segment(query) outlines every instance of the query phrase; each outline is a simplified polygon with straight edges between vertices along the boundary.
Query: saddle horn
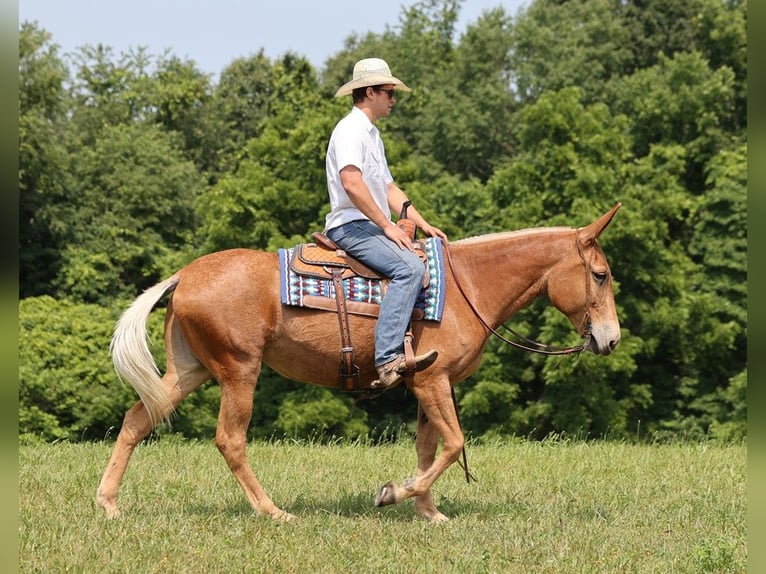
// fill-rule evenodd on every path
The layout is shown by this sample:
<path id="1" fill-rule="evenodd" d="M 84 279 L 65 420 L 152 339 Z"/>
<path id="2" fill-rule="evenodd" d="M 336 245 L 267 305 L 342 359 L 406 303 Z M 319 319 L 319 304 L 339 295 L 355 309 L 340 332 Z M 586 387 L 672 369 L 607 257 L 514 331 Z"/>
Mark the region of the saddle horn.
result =
<path id="1" fill-rule="evenodd" d="M 417 228 L 414 222 L 407 217 L 407 210 L 413 204 L 409 199 L 403 203 L 399 218 L 396 225 L 405 231 L 413 242 L 415 240 Z"/>

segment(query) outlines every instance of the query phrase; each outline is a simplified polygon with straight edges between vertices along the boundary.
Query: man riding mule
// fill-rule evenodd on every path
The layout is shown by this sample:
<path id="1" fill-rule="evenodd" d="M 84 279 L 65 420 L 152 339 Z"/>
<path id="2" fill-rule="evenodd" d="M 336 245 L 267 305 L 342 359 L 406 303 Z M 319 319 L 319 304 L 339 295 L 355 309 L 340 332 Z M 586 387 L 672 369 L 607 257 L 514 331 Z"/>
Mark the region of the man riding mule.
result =
<path id="1" fill-rule="evenodd" d="M 353 70 L 353 79 L 339 88 L 335 96 L 352 95 L 353 105 L 351 112 L 338 123 L 332 133 L 326 155 L 326 171 L 331 210 L 326 217 L 325 234 L 337 245 L 353 257 L 390 278 L 387 293 L 380 306 L 379 317 L 375 330 L 375 364 L 379 377 L 373 384 L 373 388 L 387 389 L 399 384 L 405 371 L 408 367 L 404 351 L 404 340 L 412 310 L 421 287 L 425 272 L 423 264 L 415 254 L 413 244 L 414 237 L 391 221 L 391 210 L 400 213 L 409 202 L 403 191 L 395 184 L 388 167 L 383 143 L 375 124 L 379 118 L 387 117 L 396 101 L 395 90 L 411 91 L 402 81 L 392 75 L 386 62 L 377 58 L 367 58 L 356 63 Z M 447 240 L 446 234 L 426 221 L 414 207 L 410 207 L 408 216 L 426 235 Z M 430 350 L 411 359 L 410 370 L 417 372 L 429 367 L 437 358 L 436 350 Z"/>
<path id="2" fill-rule="evenodd" d="M 212 377 L 221 387 L 221 401 L 215 443 L 255 511 L 279 519 L 293 518 L 270 499 L 247 461 L 247 431 L 252 415 L 255 388 L 263 363 L 287 379 L 330 387 L 338 386 L 337 315 L 326 311 L 282 305 L 280 290 L 280 263 L 278 254 L 237 248 L 203 256 L 141 294 L 120 317 L 110 347 L 117 373 L 135 389 L 141 399 L 127 412 L 96 494 L 97 502 L 110 518 L 118 516 L 117 493 L 135 447 L 191 393 Z M 517 312 L 542 296 L 569 319 L 584 341 L 577 349 L 608 356 L 621 340 L 609 265 L 597 240 L 621 206 L 617 204 L 586 227 L 536 228 L 470 238 L 445 244 L 445 304 L 440 321 L 413 322 L 416 346 L 437 351 L 440 359 L 404 382 L 418 402 L 416 446 L 418 472 L 401 484 L 386 482 L 375 498 L 375 505 L 394 504 L 412 498 L 417 514 L 433 522 L 447 520 L 430 496 L 433 483 L 459 457 L 465 442 L 452 399 L 452 386 L 468 378 L 479 366 L 483 349 L 490 336 Z M 355 338 L 360 387 L 369 388 L 377 378 L 374 343 L 375 317 L 349 315 L 349 327 Z M 172 293 L 167 305 L 164 332 L 167 371 L 161 377 L 148 346 L 146 324 L 155 304 Z M 440 438 L 443 446 L 436 456 Z"/>

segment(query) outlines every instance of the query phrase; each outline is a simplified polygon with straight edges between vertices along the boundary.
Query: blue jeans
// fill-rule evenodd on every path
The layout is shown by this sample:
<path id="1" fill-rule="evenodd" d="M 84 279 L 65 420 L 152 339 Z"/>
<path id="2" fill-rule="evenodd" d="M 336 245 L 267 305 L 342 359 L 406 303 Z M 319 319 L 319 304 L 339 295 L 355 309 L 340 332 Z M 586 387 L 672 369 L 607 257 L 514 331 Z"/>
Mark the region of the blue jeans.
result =
<path id="1" fill-rule="evenodd" d="M 371 268 L 391 279 L 387 292 L 381 302 L 378 319 L 375 330 L 375 367 L 380 366 L 394 359 L 403 352 L 403 341 L 419 293 L 422 287 L 425 274 L 425 266 L 416 254 L 408 250 L 400 248 L 386 236 L 378 226 L 367 220 L 356 220 L 326 231 L 328 237 L 347 253 Z"/>

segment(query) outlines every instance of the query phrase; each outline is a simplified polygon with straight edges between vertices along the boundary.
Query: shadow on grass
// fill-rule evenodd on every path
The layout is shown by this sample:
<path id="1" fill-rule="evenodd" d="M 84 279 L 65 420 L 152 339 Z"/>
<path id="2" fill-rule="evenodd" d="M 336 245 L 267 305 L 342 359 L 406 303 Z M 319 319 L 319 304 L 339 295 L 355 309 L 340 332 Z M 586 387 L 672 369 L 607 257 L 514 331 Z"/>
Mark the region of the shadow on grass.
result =
<path id="1" fill-rule="evenodd" d="M 389 520 L 411 521 L 419 518 L 414 509 L 413 500 L 408 500 L 396 505 L 381 507 L 374 507 L 374 494 L 367 492 L 346 494 L 334 497 L 330 496 L 321 498 L 312 496 L 299 495 L 291 502 L 274 501 L 284 510 L 298 517 L 320 514 L 326 514 L 349 518 L 357 518 L 380 517 Z M 463 517 L 472 518 L 494 518 L 525 515 L 529 512 L 529 506 L 517 500 L 506 504 L 490 503 L 467 499 L 455 500 L 435 497 L 437 508 L 450 519 Z M 245 502 L 233 506 L 215 507 L 208 505 L 193 505 L 188 508 L 189 512 L 195 514 L 223 514 L 235 518 L 239 518 L 253 515 L 255 511 Z"/>

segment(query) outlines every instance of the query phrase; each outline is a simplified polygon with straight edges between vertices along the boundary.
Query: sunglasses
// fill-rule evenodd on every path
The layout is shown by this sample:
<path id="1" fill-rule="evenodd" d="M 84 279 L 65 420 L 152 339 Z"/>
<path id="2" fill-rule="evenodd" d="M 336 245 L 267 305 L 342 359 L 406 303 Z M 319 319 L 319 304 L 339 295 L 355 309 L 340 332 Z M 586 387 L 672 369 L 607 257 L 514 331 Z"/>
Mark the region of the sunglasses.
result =
<path id="1" fill-rule="evenodd" d="M 383 92 L 387 94 L 389 98 L 389 99 L 393 99 L 395 96 L 395 91 L 392 87 L 391 89 L 376 88 L 375 90 L 378 92 Z"/>

